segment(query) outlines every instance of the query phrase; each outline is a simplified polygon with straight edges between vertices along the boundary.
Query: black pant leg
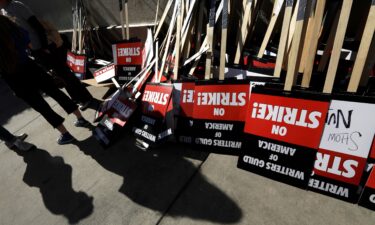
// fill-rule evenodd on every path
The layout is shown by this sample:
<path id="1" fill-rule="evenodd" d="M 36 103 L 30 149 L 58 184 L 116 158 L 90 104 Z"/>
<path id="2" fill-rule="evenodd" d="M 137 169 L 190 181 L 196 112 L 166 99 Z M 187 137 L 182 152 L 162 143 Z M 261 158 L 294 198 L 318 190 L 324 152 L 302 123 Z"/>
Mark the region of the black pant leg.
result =
<path id="1" fill-rule="evenodd" d="M 0 140 L 5 141 L 3 142 L 9 143 L 13 141 L 14 139 L 15 141 L 15 136 L 13 135 L 6 129 L 2 126 L 0 126 Z"/>

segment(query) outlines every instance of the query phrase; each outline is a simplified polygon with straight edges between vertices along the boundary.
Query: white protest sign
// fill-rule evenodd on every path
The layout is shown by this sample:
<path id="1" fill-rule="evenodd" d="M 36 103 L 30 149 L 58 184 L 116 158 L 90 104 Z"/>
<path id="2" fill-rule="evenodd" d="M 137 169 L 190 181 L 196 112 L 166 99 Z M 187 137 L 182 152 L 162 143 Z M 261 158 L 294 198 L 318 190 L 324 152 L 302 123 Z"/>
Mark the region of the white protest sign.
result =
<path id="1" fill-rule="evenodd" d="M 93 74 L 97 83 L 100 83 L 111 79 L 115 77 L 116 73 L 115 69 L 115 65 L 114 64 L 110 64 L 110 65 L 104 67 L 94 72 L 94 74 Z"/>

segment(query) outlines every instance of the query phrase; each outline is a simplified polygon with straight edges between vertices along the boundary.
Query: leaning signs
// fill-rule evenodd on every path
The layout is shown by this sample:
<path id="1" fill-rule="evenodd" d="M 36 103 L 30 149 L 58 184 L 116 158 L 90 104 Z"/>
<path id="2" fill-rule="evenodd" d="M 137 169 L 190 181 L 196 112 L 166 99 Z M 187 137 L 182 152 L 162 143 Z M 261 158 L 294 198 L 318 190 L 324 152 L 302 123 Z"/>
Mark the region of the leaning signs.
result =
<path id="1" fill-rule="evenodd" d="M 311 190 L 354 203 L 358 201 L 361 191 L 360 184 L 364 171 L 371 148 L 375 130 L 375 105 L 373 104 L 344 101 L 333 100 L 330 106 L 324 131 L 319 147 L 314 168 L 314 173 L 309 184 Z"/>
<path id="2" fill-rule="evenodd" d="M 117 67 L 117 73 L 120 81 L 129 81 L 133 79 L 141 70 L 143 59 L 143 43 L 139 41 L 135 41 L 137 42 L 132 42 L 120 43 L 112 45 L 113 54 L 114 62 Z"/>
<path id="3" fill-rule="evenodd" d="M 244 150 L 244 154 L 239 158 L 238 167 L 270 178 L 302 188 L 307 188 L 308 183 L 324 126 L 329 105 L 329 102 L 324 100 L 305 100 L 313 98 L 307 95 L 302 97 L 279 94 L 279 95 L 263 93 L 258 89 L 254 89 L 251 95 L 248 109 L 246 115 L 246 124 L 244 130 L 248 137 Z"/>
<path id="4" fill-rule="evenodd" d="M 194 99 L 194 106 L 193 115 L 194 121 L 193 130 L 195 139 L 193 144 L 201 145 L 207 147 L 212 147 L 209 151 L 214 151 L 220 153 L 239 154 L 243 144 L 243 131 L 246 115 L 246 110 L 248 102 L 250 90 L 250 82 L 233 83 L 216 81 L 214 82 L 197 82 L 195 86 Z"/>

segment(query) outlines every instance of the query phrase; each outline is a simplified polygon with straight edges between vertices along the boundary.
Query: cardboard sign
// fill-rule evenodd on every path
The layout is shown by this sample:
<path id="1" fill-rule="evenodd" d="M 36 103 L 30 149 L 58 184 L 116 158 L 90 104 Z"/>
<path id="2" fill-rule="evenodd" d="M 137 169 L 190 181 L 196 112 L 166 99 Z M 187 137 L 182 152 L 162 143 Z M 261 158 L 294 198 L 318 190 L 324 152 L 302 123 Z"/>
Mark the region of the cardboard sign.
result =
<path id="1" fill-rule="evenodd" d="M 174 112 L 176 120 L 175 135 L 178 141 L 182 143 L 189 144 L 193 144 L 193 133 L 194 135 L 193 126 L 193 116 L 194 102 L 195 82 L 184 82 L 180 83 L 178 82 L 173 84 L 174 85 L 173 98 L 174 108 Z"/>
<path id="2" fill-rule="evenodd" d="M 67 55 L 67 62 L 68 66 L 76 75 L 80 80 L 85 79 L 86 65 L 86 56 L 82 55 L 77 55 L 71 52 L 68 52 Z"/>
<path id="3" fill-rule="evenodd" d="M 198 82 L 195 86 L 194 98 L 193 119 L 194 144 L 205 146 L 207 150 L 218 153 L 233 154 L 239 154 L 243 144 L 243 130 L 245 122 L 247 105 L 249 101 L 250 87 L 250 82 L 232 83 L 216 83 Z"/>
<path id="4" fill-rule="evenodd" d="M 245 132 L 246 133 L 283 142 L 314 149 L 318 149 L 324 126 L 324 123 L 329 104 L 328 102 L 308 100 L 294 98 L 253 93 L 251 97 L 247 113 Z"/>
<path id="5" fill-rule="evenodd" d="M 317 100 L 308 100 L 300 98 L 257 93 L 256 89 L 251 95 L 246 117 L 246 123 L 244 131 L 247 135 L 243 153 L 239 158 L 238 167 L 245 170 L 282 182 L 301 188 L 307 188 L 310 176 L 312 172 L 316 154 L 323 131 L 326 115 L 329 105 L 329 101 Z"/>
<path id="6" fill-rule="evenodd" d="M 139 119 L 139 123 L 132 129 L 136 137 L 142 140 L 151 145 L 154 144 L 158 144 L 165 140 L 173 134 L 173 131 L 168 119 L 172 117 L 173 119 L 173 102 L 171 101 L 172 97 L 173 86 L 165 84 L 147 84 L 144 92 L 142 98 L 142 114 Z"/>
<path id="7" fill-rule="evenodd" d="M 110 64 L 110 65 L 104 67 L 94 72 L 94 77 L 98 84 L 99 83 L 100 83 L 111 79 L 115 77 L 116 75 L 115 65 L 114 64 Z"/>
<path id="8" fill-rule="evenodd" d="M 365 188 L 362 194 L 359 204 L 360 205 L 367 208 L 375 211 L 375 170 L 373 167 L 372 172 L 368 180 Z"/>
<path id="9" fill-rule="evenodd" d="M 121 43 L 112 45 L 114 63 L 116 66 L 117 74 L 120 81 L 129 81 L 140 72 L 142 68 L 143 58 L 143 46 L 142 42 L 135 42 Z"/>
<path id="10" fill-rule="evenodd" d="M 375 116 L 375 105 L 371 104 L 333 100 L 328 111 L 327 119 L 314 167 L 314 174 L 310 183 L 310 189 L 330 196 L 354 203 L 358 201 L 360 192 L 360 184 L 372 145 L 375 129 Z"/>

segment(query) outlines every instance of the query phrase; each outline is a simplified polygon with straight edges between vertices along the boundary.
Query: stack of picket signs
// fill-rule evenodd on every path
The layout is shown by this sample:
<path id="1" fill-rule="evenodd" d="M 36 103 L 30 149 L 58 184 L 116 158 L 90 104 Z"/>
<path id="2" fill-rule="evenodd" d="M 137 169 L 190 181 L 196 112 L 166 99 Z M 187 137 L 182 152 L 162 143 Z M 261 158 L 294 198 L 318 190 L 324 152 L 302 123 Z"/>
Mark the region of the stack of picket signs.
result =
<path id="1" fill-rule="evenodd" d="M 369 12 L 364 21 L 359 48 L 346 91 L 339 94 L 335 89 L 340 83 L 335 81 L 353 0 L 345 0 L 337 4 L 334 21 L 328 26 L 332 31 L 322 56 L 315 55 L 321 43 L 320 34 L 325 27 L 323 17 L 328 15 L 332 7 L 324 0 L 309 1 L 275 0 L 268 28 L 257 54 L 258 59 L 267 56 L 267 46 L 271 39 L 279 39 L 273 72 L 269 75 L 247 70 L 245 63 L 249 56 L 245 54 L 245 46 L 251 42 L 260 8 L 266 0 L 245 0 L 241 2 L 224 0 L 219 1 L 169 0 L 158 24 L 145 43 L 126 41 L 114 45 L 114 63 L 97 71 L 94 75 L 98 82 L 112 80 L 119 89 L 100 107 L 96 120 L 100 121 L 93 135 L 105 146 L 112 144 L 127 127 L 137 139 L 135 144 L 142 149 L 146 149 L 175 141 L 194 146 L 200 146 L 201 151 L 238 156 L 238 168 L 303 189 L 327 195 L 375 210 L 375 143 L 375 97 L 356 94 L 362 81 L 370 75 L 374 63 L 369 58 L 373 54 L 374 30 L 375 1 L 369 1 Z M 309 89 L 315 67 L 321 64 L 326 76 L 321 89 Z M 229 24 L 235 24 L 233 32 L 237 38 L 227 39 Z M 283 23 L 277 23 L 277 19 L 284 11 Z M 280 37 L 274 37 L 270 34 L 280 29 Z M 126 83 L 121 86 L 116 81 L 120 76 Z M 167 18 L 172 8 L 172 15 L 168 24 Z M 275 28 L 281 24 L 281 29 Z"/>

